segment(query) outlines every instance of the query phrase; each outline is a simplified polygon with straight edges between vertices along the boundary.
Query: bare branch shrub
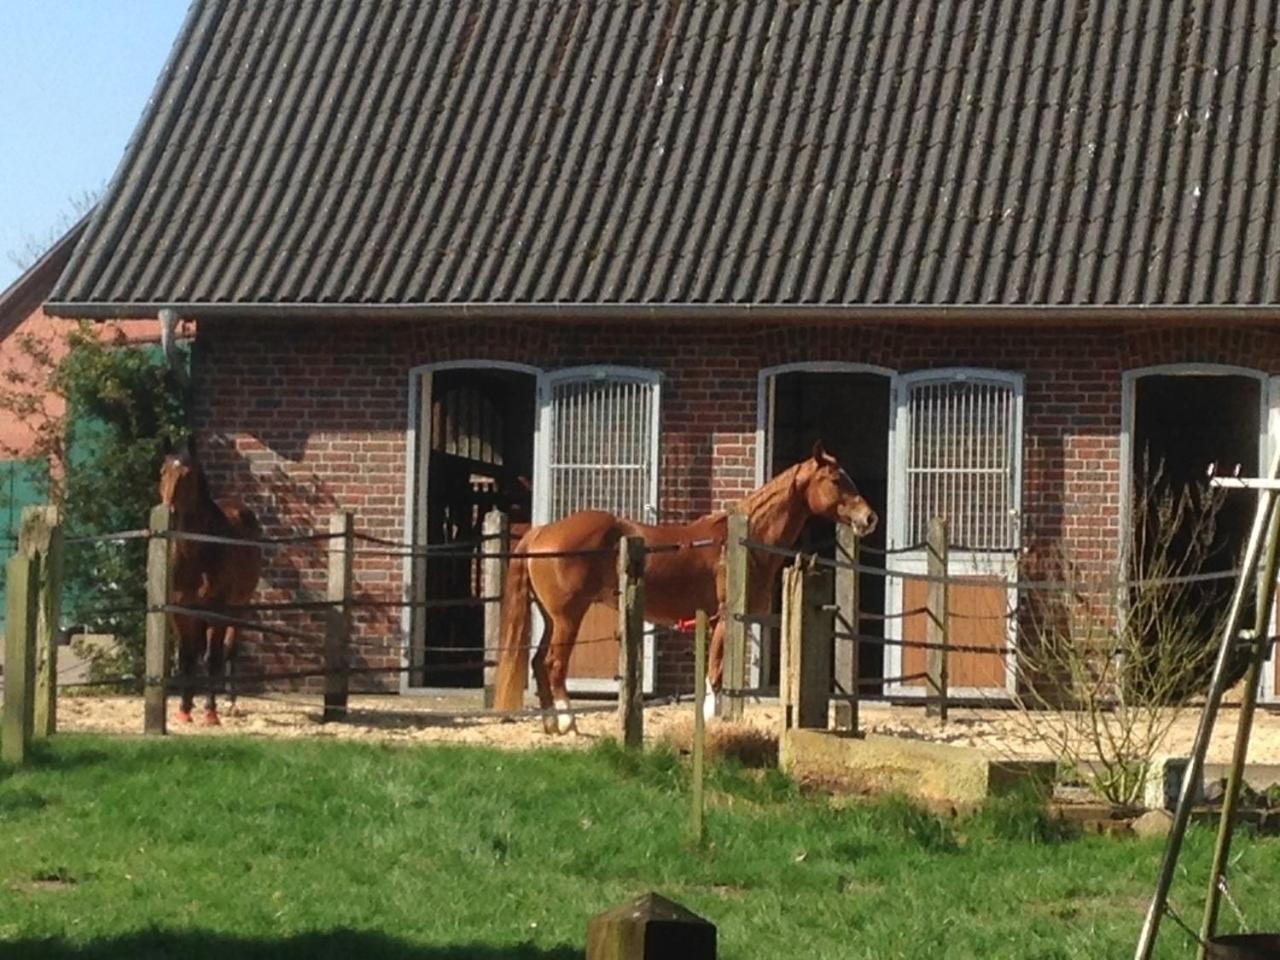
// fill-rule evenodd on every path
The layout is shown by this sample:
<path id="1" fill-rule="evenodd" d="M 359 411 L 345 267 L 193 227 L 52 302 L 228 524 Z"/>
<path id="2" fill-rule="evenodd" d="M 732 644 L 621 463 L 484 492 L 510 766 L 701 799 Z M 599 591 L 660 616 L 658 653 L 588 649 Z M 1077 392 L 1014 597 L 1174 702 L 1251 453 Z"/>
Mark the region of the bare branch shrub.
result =
<path id="1" fill-rule="evenodd" d="M 1014 699 L 1018 721 L 1027 734 L 1084 777 L 1098 795 L 1115 804 L 1132 805 L 1140 801 L 1150 769 L 1170 729 L 1208 680 L 1232 584 L 1230 579 L 1188 582 L 1184 578 L 1223 568 L 1218 522 L 1222 498 L 1203 487 L 1163 484 L 1157 470 L 1135 495 L 1135 524 L 1121 557 L 1113 563 L 1081 562 L 1064 554 L 1046 566 L 1047 578 L 1057 581 L 1053 588 L 1025 595 L 1020 611 L 1023 641 L 1018 646 L 1018 689 Z"/>

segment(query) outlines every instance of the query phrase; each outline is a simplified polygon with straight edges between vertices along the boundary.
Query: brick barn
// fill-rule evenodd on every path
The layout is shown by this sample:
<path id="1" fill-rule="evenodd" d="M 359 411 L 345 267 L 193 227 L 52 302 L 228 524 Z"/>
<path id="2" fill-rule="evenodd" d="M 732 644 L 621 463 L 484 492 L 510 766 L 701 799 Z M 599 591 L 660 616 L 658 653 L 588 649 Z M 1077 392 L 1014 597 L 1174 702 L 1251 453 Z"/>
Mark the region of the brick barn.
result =
<path id="1" fill-rule="evenodd" d="M 1275 8 L 1261 1 L 1186 5 L 940 0 L 921 3 L 504 0 L 389 3 L 212 0 L 194 5 L 114 181 L 51 297 L 50 312 L 69 317 L 153 316 L 166 307 L 197 323 L 195 417 L 217 485 L 250 501 L 274 532 L 314 528 L 335 507 L 354 510 L 369 533 L 411 544 L 473 538 L 475 513 L 498 496 L 517 503 L 526 477 L 535 522 L 594 505 L 649 519 L 680 520 L 731 503 L 823 437 L 885 519 L 871 545 L 909 548 L 935 513 L 951 517 L 956 571 L 982 574 L 955 602 L 1003 610 L 1008 579 L 1026 558 L 1063 549 L 1084 563 L 1114 564 L 1124 541 L 1140 451 L 1188 478 L 1214 460 L 1257 471 L 1280 410 L 1272 374 L 1280 373 L 1280 58 Z M 389 616 L 364 628 L 388 641 L 384 661 L 413 660 L 403 691 L 480 683 L 479 674 L 447 672 L 448 646 L 480 642 L 475 621 Z M 393 557 L 361 558 L 359 589 L 388 598 L 441 595 L 453 573 Z M 649 652 L 649 683 L 663 690 L 687 681 L 688 643 L 665 641 Z M 1012 681 L 1006 665 L 991 658 L 952 666 L 955 685 L 997 694 Z M 604 644 L 573 664 L 579 688 L 608 688 L 614 667 Z M 282 594 L 322 583 L 323 573 L 281 558 L 267 584 Z M 864 608 L 879 614 L 904 609 L 903 589 L 864 577 Z M 902 673 L 898 649 L 868 647 L 861 662 L 869 677 Z M 973 639 L 995 645 L 1020 638 L 1003 624 Z M 769 645 L 755 654 L 754 678 L 770 682 Z M 924 557 L 908 549 L 891 562 L 918 570 Z M 1238 547 L 1240 518 L 1228 515 L 1223 534 Z"/>

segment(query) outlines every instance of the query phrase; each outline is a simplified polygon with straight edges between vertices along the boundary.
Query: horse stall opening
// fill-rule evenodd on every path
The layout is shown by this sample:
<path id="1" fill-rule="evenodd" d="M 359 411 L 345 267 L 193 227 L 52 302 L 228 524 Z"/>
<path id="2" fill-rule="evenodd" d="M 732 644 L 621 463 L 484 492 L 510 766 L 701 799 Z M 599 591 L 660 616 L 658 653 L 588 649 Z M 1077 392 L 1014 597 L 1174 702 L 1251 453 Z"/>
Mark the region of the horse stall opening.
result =
<path id="1" fill-rule="evenodd" d="M 818 439 L 844 465 L 865 498 L 883 518 L 887 513 L 891 377 L 868 371 L 825 371 L 800 369 L 772 374 L 767 380 L 767 476 L 773 476 L 810 454 Z M 833 559 L 835 530 L 832 522 L 816 518 L 808 521 L 796 548 Z M 774 629 L 761 628 L 760 685 L 776 687 L 779 667 L 779 646 Z M 885 613 L 885 578 L 865 573 L 859 575 L 860 610 L 874 616 Z M 859 644 L 859 673 L 862 680 L 884 677 L 884 647 L 878 643 L 866 642 Z M 868 547 L 884 549 L 886 528 L 883 522 L 862 542 Z M 876 637 L 883 636 L 884 620 L 877 618 L 862 621 L 860 633 Z M 862 561 L 870 566 L 882 566 L 883 557 L 873 556 Z M 876 694 L 874 685 L 860 688 L 863 694 Z M 780 594 L 775 598 L 774 611 L 780 612 Z"/>
<path id="2" fill-rule="evenodd" d="M 1136 540 L 1135 560 L 1150 570 L 1150 557 L 1136 556 L 1139 550 L 1167 549 L 1176 557 L 1184 556 L 1193 535 L 1189 516 L 1172 532 L 1159 533 L 1172 500 L 1192 490 L 1198 504 L 1208 489 L 1206 471 L 1211 463 L 1228 472 L 1239 466 L 1244 476 L 1258 475 L 1265 395 L 1262 379 L 1249 375 L 1150 373 L 1135 378 L 1132 415 L 1129 518 Z M 1222 497 L 1214 525 L 1213 538 L 1201 567 L 1202 572 L 1228 571 L 1237 563 L 1249 533 L 1256 500 L 1251 496 L 1229 495 Z M 1198 617 L 1210 646 L 1212 627 L 1225 609 L 1235 584 L 1229 579 L 1190 585 L 1178 598 L 1188 617 Z"/>
<path id="3" fill-rule="evenodd" d="M 412 610 L 409 688 L 477 688 L 483 686 L 484 614 L 481 568 L 481 529 L 485 514 L 496 507 L 509 514 L 514 543 L 530 520 L 537 381 L 532 373 L 486 366 L 441 368 L 422 375 L 419 394 L 414 540 L 417 545 L 458 545 L 458 551 L 434 552 L 413 559 L 414 602 L 475 599 L 477 603 Z"/>

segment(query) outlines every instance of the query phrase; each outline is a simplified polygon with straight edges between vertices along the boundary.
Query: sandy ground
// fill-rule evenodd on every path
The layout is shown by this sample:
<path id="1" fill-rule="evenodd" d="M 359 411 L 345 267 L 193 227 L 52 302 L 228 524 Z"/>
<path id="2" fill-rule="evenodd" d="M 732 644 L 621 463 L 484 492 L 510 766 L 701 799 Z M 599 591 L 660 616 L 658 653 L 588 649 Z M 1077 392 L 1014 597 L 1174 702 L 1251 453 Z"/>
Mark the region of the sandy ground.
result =
<path id="1" fill-rule="evenodd" d="M 174 701 L 170 700 L 170 732 L 183 736 L 220 736 L 235 735 L 327 738 L 418 743 L 462 743 L 521 749 L 544 747 L 585 747 L 614 733 L 616 719 L 610 707 L 577 716 L 578 734 L 547 736 L 538 717 L 505 721 L 480 715 L 479 696 L 352 696 L 348 723 L 321 724 L 321 700 L 318 695 L 282 694 L 268 697 L 241 697 L 239 716 L 224 716 L 221 727 L 209 728 L 199 723 L 184 725 L 173 722 Z M 975 747 L 999 757 L 1048 758 L 1051 754 L 1043 739 L 1032 734 L 1026 719 L 1013 711 L 954 707 L 947 725 L 925 716 L 922 708 L 863 703 L 862 726 L 867 731 Z M 142 730 L 142 700 L 136 697 L 63 696 L 58 703 L 60 730 L 138 735 Z M 692 702 L 650 707 L 645 712 L 645 739 L 655 742 L 666 737 L 687 743 L 694 710 Z M 1252 763 L 1280 763 L 1280 713 L 1259 712 L 1254 728 L 1249 758 Z M 1220 714 L 1208 761 L 1228 761 L 1238 712 L 1228 707 Z M 1198 711 L 1187 711 L 1176 723 L 1160 752 L 1186 754 L 1198 720 Z M 765 733 L 777 730 L 778 707 L 765 702 L 748 704 L 744 723 Z M 587 708 L 600 705 L 586 701 L 574 705 Z"/>

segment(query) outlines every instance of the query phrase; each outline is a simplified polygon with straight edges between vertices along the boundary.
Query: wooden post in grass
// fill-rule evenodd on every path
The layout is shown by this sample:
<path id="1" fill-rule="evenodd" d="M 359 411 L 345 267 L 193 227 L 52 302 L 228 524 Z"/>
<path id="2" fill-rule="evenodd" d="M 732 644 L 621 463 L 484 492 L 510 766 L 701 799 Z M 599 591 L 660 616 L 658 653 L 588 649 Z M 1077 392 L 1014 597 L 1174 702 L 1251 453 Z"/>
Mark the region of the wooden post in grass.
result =
<path id="1" fill-rule="evenodd" d="M 38 603 L 39 554 L 27 548 L 20 536 L 18 548 L 7 562 L 6 573 L 7 609 L 5 640 L 4 691 L 3 711 L 0 715 L 0 758 L 9 764 L 22 765 L 26 760 L 33 733 L 36 639 L 39 610 Z"/>
<path id="2" fill-rule="evenodd" d="M 169 615 L 164 608 L 170 601 L 170 558 L 171 542 L 167 535 L 171 525 L 170 507 L 160 504 L 152 508 L 149 521 L 150 538 L 148 543 L 147 566 L 147 609 L 145 627 L 144 734 L 163 735 L 167 732 L 167 691 L 166 686 L 170 670 Z"/>
<path id="3" fill-rule="evenodd" d="M 353 579 L 354 529 L 354 516 L 350 511 L 333 513 L 330 522 L 331 538 L 329 542 L 327 598 L 330 602 L 326 618 L 324 662 L 325 673 L 323 723 L 345 720 L 347 715 L 349 688 L 349 651 L 351 627 L 351 606 Z"/>
<path id="4" fill-rule="evenodd" d="M 833 729 L 854 734 L 858 732 L 859 651 L 860 617 L 859 572 L 839 565 L 833 570 L 836 613 L 836 628 L 842 636 L 834 639 L 834 683 L 846 698 L 835 702 L 833 714 Z M 842 564 L 858 564 L 860 559 L 858 537 L 851 526 L 838 524 L 836 540 L 836 560 Z"/>
<path id="5" fill-rule="evenodd" d="M 927 588 L 927 641 L 929 645 L 926 651 L 927 716 L 937 716 L 945 725 L 948 715 L 948 676 L 947 649 L 949 629 L 948 588 L 948 524 L 946 519 L 934 517 L 929 522 L 926 542 L 928 583 Z"/>
<path id="6" fill-rule="evenodd" d="M 691 801 L 690 833 L 692 842 L 701 847 L 704 837 L 704 777 L 706 725 L 703 703 L 706 692 L 706 667 L 708 644 L 708 619 L 706 611 L 698 610 L 696 614 L 694 642 L 695 664 L 694 729 L 692 746 Z"/>
<path id="7" fill-rule="evenodd" d="M 587 934 L 586 960 L 656 960 L 670 958 L 682 960 L 715 960 L 717 949 L 717 935 L 715 925 L 654 892 L 589 919 Z"/>
<path id="8" fill-rule="evenodd" d="M 38 559 L 38 608 L 34 657 L 34 721 L 33 734 L 37 739 L 51 736 L 56 730 L 56 710 L 57 640 L 61 614 L 62 532 L 57 508 L 50 506 L 35 506 L 24 509 L 19 549 Z"/>
<path id="9" fill-rule="evenodd" d="M 782 735 L 792 728 L 823 729 L 827 728 L 831 680 L 830 665 L 835 613 L 832 602 L 834 583 L 831 570 L 809 568 L 801 562 L 784 568 L 780 689 Z"/>
<path id="10" fill-rule="evenodd" d="M 719 715 L 724 719 L 733 720 L 742 719 L 744 704 L 743 690 L 747 682 L 747 606 L 749 567 L 749 551 L 743 542 L 748 536 L 747 516 L 739 511 L 729 514 L 724 557 L 726 572 L 725 637 L 722 695 L 718 705 Z"/>
<path id="11" fill-rule="evenodd" d="M 510 549 L 510 523 L 508 515 L 504 511 L 493 509 L 483 518 L 481 552 L 484 556 L 481 563 L 481 587 L 484 598 L 484 651 L 483 655 L 484 707 L 490 709 L 494 708 L 496 684 L 496 663 L 501 644 L 502 598 L 505 588 L 508 561 L 505 555 Z"/>
<path id="12" fill-rule="evenodd" d="M 644 576 L 646 549 L 644 539 L 638 536 L 625 536 L 619 542 L 618 573 L 619 595 L 619 683 L 618 706 L 619 739 L 626 748 L 639 748 L 643 741 L 643 659 L 644 637 Z"/>

